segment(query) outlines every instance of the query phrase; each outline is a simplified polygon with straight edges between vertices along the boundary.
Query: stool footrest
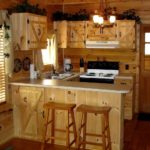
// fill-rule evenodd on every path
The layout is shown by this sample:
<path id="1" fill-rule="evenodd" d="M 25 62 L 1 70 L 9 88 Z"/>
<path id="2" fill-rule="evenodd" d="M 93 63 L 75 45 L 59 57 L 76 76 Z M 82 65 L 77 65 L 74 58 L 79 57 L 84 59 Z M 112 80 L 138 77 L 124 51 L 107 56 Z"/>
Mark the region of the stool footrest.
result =
<path id="1" fill-rule="evenodd" d="M 66 140 L 66 138 L 58 137 L 54 137 L 52 136 L 48 138 L 49 140 L 54 139 Z"/>
<path id="2" fill-rule="evenodd" d="M 51 120 L 49 121 L 44 125 L 46 126 L 53 122 L 53 120 Z"/>
<path id="3" fill-rule="evenodd" d="M 74 123 L 73 122 L 69 124 L 68 128 L 70 128 Z"/>
<path id="4" fill-rule="evenodd" d="M 71 146 L 72 145 L 75 143 L 76 139 L 74 139 L 69 145 L 70 148 Z"/>
<path id="5" fill-rule="evenodd" d="M 100 143 L 93 142 L 87 141 L 83 141 L 85 142 L 81 142 L 81 144 L 88 144 L 93 145 L 102 146 L 104 144 Z"/>

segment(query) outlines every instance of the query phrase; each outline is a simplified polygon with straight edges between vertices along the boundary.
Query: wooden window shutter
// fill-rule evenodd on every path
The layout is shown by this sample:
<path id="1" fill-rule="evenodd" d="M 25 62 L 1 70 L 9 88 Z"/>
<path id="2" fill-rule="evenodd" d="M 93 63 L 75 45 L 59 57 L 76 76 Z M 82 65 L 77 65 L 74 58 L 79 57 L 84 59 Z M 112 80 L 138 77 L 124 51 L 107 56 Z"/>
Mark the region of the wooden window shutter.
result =
<path id="1" fill-rule="evenodd" d="M 4 49 L 4 32 L 2 28 L 0 28 L 0 103 L 7 101 L 6 100 L 6 85 L 5 70 L 5 64 Z"/>

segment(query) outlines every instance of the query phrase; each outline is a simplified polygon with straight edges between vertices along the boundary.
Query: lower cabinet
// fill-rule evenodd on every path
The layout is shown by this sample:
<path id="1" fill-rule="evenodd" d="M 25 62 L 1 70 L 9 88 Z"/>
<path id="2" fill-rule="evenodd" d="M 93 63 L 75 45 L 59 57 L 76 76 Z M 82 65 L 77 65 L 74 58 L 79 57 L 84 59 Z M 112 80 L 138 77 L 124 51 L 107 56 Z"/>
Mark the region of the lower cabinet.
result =
<path id="1" fill-rule="evenodd" d="M 122 99 L 123 101 L 123 96 L 122 98 L 121 94 L 102 92 L 93 91 L 79 90 L 70 90 L 66 89 L 50 88 L 46 88 L 45 91 L 45 98 L 46 102 L 49 101 L 61 102 L 70 103 L 76 103 L 77 107 L 81 104 L 84 104 L 96 106 L 110 106 L 111 108 L 109 119 L 110 124 L 111 138 L 112 146 L 112 150 L 117 150 L 121 149 L 121 147 L 123 140 L 123 133 L 122 129 L 123 125 L 123 118 L 122 114 L 123 106 L 121 100 Z M 94 114 L 88 114 L 87 132 L 98 134 L 96 133 L 101 133 L 101 118 Z M 56 114 L 56 128 L 65 128 L 66 119 L 67 117 L 65 112 L 61 111 L 57 111 Z M 78 130 L 81 119 L 81 113 L 75 111 L 76 122 L 77 128 Z M 98 144 L 101 140 L 101 139 L 96 137 L 88 137 L 87 139 L 94 142 L 97 141 Z M 87 149 L 91 149 L 98 150 L 101 148 L 98 146 L 88 145 Z M 65 142 L 57 140 L 56 139 L 56 144 L 65 144 Z M 61 136 L 63 137 L 66 135 L 63 133 L 56 133 L 57 136 Z M 74 138 L 71 134 L 71 138 Z M 115 126 L 115 131 L 114 129 Z"/>
<path id="2" fill-rule="evenodd" d="M 131 120 L 133 118 L 134 112 L 134 104 L 135 106 L 134 97 L 135 96 L 134 93 L 135 90 L 134 85 L 134 78 L 130 77 L 131 78 L 116 78 L 115 80 L 115 84 L 119 85 L 123 85 L 131 87 L 131 91 L 130 92 L 126 94 L 124 104 L 124 119 Z"/>
<path id="3" fill-rule="evenodd" d="M 12 89 L 12 95 L 14 111 L 14 120 L 15 132 L 15 136 L 24 137 L 24 138 L 39 139 L 39 141 L 42 137 L 44 123 L 43 114 L 44 95 L 44 89 L 42 88 L 28 87 L 24 87 L 14 86 Z"/>
<path id="4" fill-rule="evenodd" d="M 123 118 L 122 114 L 123 107 L 122 102 L 124 97 L 122 94 L 118 93 L 92 91 L 86 90 L 54 88 L 45 88 L 29 87 L 25 87 L 13 86 L 12 91 L 13 95 L 12 96 L 14 107 L 14 113 L 15 135 L 24 138 L 30 138 L 36 140 L 41 140 L 44 126 L 43 104 L 50 101 L 58 102 L 63 103 L 75 103 L 78 107 L 80 104 L 84 104 L 96 106 L 110 106 L 111 108 L 109 119 L 110 124 L 111 138 L 112 146 L 112 150 L 122 150 L 121 146 L 123 145 Z M 96 133 L 101 133 L 101 117 L 99 117 L 95 114 L 88 114 L 87 132 Z M 55 115 L 56 119 L 56 128 L 64 129 L 67 121 L 67 113 L 62 110 L 58 110 Z M 76 121 L 77 129 L 79 128 L 79 124 L 81 120 L 81 113 L 77 112 L 75 108 L 75 117 Z M 102 139 L 95 137 L 88 137 L 89 140 L 99 143 Z M 56 131 L 56 137 L 65 137 L 65 133 Z M 101 149 L 97 146 L 88 145 L 87 148 L 97 150 Z M 56 140 L 55 144 L 64 145 L 66 141 Z M 71 141 L 73 138 L 73 134 L 71 134 Z M 46 134 L 48 135 L 51 133 L 49 132 Z"/>

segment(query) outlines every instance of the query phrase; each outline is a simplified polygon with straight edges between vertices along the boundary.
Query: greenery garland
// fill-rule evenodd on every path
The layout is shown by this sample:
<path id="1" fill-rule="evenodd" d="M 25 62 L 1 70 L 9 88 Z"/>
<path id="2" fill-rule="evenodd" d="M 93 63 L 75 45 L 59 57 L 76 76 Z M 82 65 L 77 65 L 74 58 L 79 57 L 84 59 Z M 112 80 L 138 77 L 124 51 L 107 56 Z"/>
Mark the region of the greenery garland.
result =
<path id="1" fill-rule="evenodd" d="M 74 21 L 80 21 L 89 20 L 90 18 L 90 14 L 88 13 L 87 12 L 85 9 L 82 9 L 78 12 L 73 14 L 65 13 L 61 12 L 63 11 L 55 11 L 57 12 L 53 13 L 52 18 L 53 21 L 59 21 L 63 20 Z M 135 20 L 137 24 L 138 23 L 141 23 L 141 20 L 139 16 L 137 16 L 134 9 L 130 9 L 125 11 L 121 14 L 117 14 L 117 8 L 115 7 L 109 7 L 105 9 L 104 12 L 104 19 L 108 19 L 107 17 L 111 15 L 115 15 L 116 16 L 118 20 L 126 20 L 124 19 L 131 20 Z"/>
<path id="2" fill-rule="evenodd" d="M 47 13 L 45 9 L 43 8 L 44 9 L 39 8 L 39 4 L 33 5 L 29 4 L 28 1 L 29 0 L 25 0 L 20 4 L 16 5 L 15 7 L 9 8 L 8 7 L 8 12 L 9 14 L 16 13 L 24 13 L 25 12 L 32 13 L 40 15 L 44 15 L 44 17 Z"/>
<path id="3" fill-rule="evenodd" d="M 85 9 L 81 9 L 76 13 L 72 14 L 68 13 L 64 13 L 61 11 L 56 11 L 56 12 L 52 14 L 52 20 L 55 21 L 65 20 L 72 21 L 78 21 L 89 20 L 90 16 L 89 12 L 88 14 L 87 11 Z"/>

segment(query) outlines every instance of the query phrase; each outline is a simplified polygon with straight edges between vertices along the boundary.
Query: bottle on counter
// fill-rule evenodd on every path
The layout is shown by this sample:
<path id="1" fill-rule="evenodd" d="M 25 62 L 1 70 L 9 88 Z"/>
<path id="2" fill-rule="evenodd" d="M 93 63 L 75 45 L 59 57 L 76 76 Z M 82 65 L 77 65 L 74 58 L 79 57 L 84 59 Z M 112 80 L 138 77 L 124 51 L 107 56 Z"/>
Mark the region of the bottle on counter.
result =
<path id="1" fill-rule="evenodd" d="M 80 73 L 81 73 L 85 72 L 84 65 L 84 59 L 82 58 L 80 58 Z"/>

